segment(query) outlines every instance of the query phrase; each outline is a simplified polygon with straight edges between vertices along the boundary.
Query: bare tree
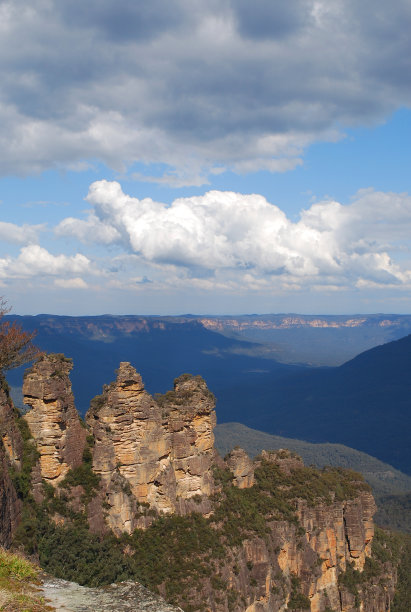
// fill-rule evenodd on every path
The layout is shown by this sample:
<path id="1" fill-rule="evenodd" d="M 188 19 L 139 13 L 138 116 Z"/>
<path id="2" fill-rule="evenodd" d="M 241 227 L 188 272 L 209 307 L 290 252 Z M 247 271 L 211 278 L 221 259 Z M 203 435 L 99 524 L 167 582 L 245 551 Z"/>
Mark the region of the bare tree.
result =
<path id="1" fill-rule="evenodd" d="M 31 342 L 37 333 L 31 331 L 31 333 L 23 331 L 22 326 L 14 322 L 1 320 L 11 310 L 7 305 L 7 301 L 2 297 L 0 297 L 0 373 L 22 365 L 38 357 L 41 353 L 37 347 Z"/>

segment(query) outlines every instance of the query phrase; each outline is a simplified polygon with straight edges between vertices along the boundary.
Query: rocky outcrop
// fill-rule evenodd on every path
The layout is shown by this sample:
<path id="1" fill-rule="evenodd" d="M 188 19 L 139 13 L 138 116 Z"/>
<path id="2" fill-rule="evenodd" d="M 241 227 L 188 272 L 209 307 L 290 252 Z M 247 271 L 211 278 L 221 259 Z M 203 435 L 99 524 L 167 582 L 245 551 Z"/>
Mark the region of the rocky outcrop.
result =
<path id="1" fill-rule="evenodd" d="M 37 444 L 37 448 L 40 455 L 39 462 L 39 470 L 42 479 L 55 486 L 63 480 L 69 469 L 81 465 L 86 436 L 86 431 L 80 421 L 79 416 L 75 408 L 69 373 L 72 368 L 72 361 L 60 354 L 42 355 L 42 357 L 25 374 L 23 386 L 24 403 L 31 408 L 24 416 L 31 433 Z"/>
<path id="2" fill-rule="evenodd" d="M 53 609 L 69 612 L 97 612 L 129 612 L 136 610 L 143 612 L 182 612 L 181 608 L 169 605 L 158 595 L 154 594 L 137 582 L 122 582 L 101 588 L 88 588 L 69 581 L 53 578 L 47 575 L 40 586 L 40 590 Z"/>
<path id="3" fill-rule="evenodd" d="M 262 459 L 266 461 L 274 464 L 278 466 L 281 471 L 287 474 L 290 474 L 292 470 L 301 469 L 304 465 L 301 457 L 295 453 L 286 449 L 280 449 L 275 451 L 269 451 L 263 450 L 260 455 Z"/>
<path id="4" fill-rule="evenodd" d="M 176 480 L 176 499 L 186 500 L 196 496 L 208 496 L 212 494 L 214 486 L 211 468 L 214 456 L 214 436 L 213 431 L 216 424 L 215 401 L 213 394 L 209 391 L 205 382 L 200 376 L 183 375 L 175 380 L 174 391 L 167 394 L 160 402 L 166 416 L 171 439 L 171 455 L 172 465 Z"/>
<path id="5" fill-rule="evenodd" d="M 252 461 L 245 451 L 237 446 L 229 453 L 225 459 L 226 464 L 234 476 L 234 483 L 239 489 L 252 487 L 254 483 L 254 466 Z"/>
<path id="6" fill-rule="evenodd" d="M 371 517 L 376 508 L 372 496 L 361 483 L 350 499 L 339 499 L 332 487 L 325 498 L 321 495 L 314 501 L 308 493 L 307 499 L 295 499 L 290 502 L 295 509 L 294 518 L 283 519 L 266 516 L 264 535 L 252 534 L 253 528 L 259 530 L 254 513 L 259 507 L 258 501 L 249 515 L 249 522 L 237 523 L 237 517 L 254 499 L 246 495 L 243 499 L 231 495 L 225 485 L 223 489 L 232 503 L 237 500 L 233 516 L 228 518 L 243 535 L 243 543 L 229 546 L 223 562 L 219 562 L 218 579 L 213 585 L 213 579 L 204 578 L 198 599 L 190 602 L 194 607 L 204 605 L 209 609 L 225 612 L 231 610 L 251 612 L 282 612 L 286 610 L 308 610 L 312 612 L 387 612 L 394 597 L 396 574 L 392 566 L 373 561 L 372 573 L 367 575 L 366 566 L 371 557 L 371 544 L 374 533 Z M 288 499 L 286 493 L 293 481 L 299 489 L 307 476 L 307 488 L 316 485 L 316 475 L 312 481 L 309 473 L 295 455 L 296 467 L 291 469 L 282 450 L 276 458 L 275 453 L 269 453 L 255 462 L 256 471 L 263 465 L 264 470 L 256 479 L 256 486 L 262 499 L 269 494 L 270 480 L 276 480 L 276 474 L 266 464 L 281 468 L 282 460 L 288 479 L 282 480 L 274 494 L 278 500 L 278 507 L 283 512 Z M 349 581 L 340 579 L 350 573 Z M 330 482 L 326 474 L 323 484 Z M 227 527 L 223 533 L 231 533 Z M 232 462 L 229 455 L 226 463 Z M 238 486 L 235 478 L 232 485 Z M 222 595 L 223 584 L 226 594 Z"/>
<path id="7" fill-rule="evenodd" d="M 176 380 L 174 390 L 155 400 L 145 390 L 140 376 L 128 362 L 121 362 L 116 381 L 105 387 L 102 396 L 95 397 L 87 414 L 86 420 L 94 439 L 93 458 L 93 470 L 100 476 L 108 524 L 115 533 L 130 532 L 137 526 L 147 522 L 141 516 L 144 506 L 162 513 L 178 512 L 183 513 L 191 509 L 198 509 L 198 497 L 209 496 L 213 489 L 211 466 L 214 454 L 214 439 L 212 431 L 215 425 L 214 399 L 201 377 L 183 376 Z M 207 499 L 202 509 L 209 508 Z"/>
<path id="8" fill-rule="evenodd" d="M 153 399 L 145 390 L 140 375 L 126 362 L 120 364 L 116 381 L 104 388 L 102 396 L 95 397 L 85 419 L 94 439 L 93 458 L 93 470 L 101 477 L 102 493 L 107 512 L 107 523 L 116 534 L 125 531 L 129 533 L 137 526 L 137 504 L 153 505 L 165 512 L 173 511 L 175 501 L 171 492 L 175 489 L 175 481 L 165 475 L 172 476 L 170 465 L 171 444 L 160 408 Z"/>
<path id="9" fill-rule="evenodd" d="M 313 507 L 301 500 L 298 504 L 297 513 L 299 520 L 306 533 L 306 540 L 311 549 L 316 553 L 320 569 L 320 575 L 317 580 L 315 586 L 310 585 L 308 590 L 311 600 L 311 612 L 322 611 L 321 603 L 326 591 L 332 610 L 340 610 L 341 590 L 338 584 L 338 575 L 346 571 L 348 563 L 362 573 L 367 558 L 371 556 L 371 544 L 374 534 L 374 528 L 372 517 L 376 510 L 375 502 L 370 492 L 366 491 L 360 491 L 355 499 L 325 503 L 319 503 Z M 282 570 L 296 572 L 298 568 L 289 565 L 290 559 L 283 563 Z"/>

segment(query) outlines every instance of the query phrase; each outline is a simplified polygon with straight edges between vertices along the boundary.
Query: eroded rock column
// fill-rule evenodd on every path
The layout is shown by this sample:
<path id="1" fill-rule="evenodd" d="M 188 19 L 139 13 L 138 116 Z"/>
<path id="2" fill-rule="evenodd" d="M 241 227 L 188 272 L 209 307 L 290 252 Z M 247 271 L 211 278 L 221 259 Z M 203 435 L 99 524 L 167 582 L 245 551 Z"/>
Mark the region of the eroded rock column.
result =
<path id="1" fill-rule="evenodd" d="M 213 394 L 209 391 L 205 382 L 200 376 L 193 376 L 184 374 L 175 380 L 174 390 L 171 394 L 167 407 L 169 414 L 168 418 L 172 445 L 172 463 L 177 483 L 176 496 L 185 500 L 197 495 L 204 496 L 210 496 L 214 489 L 214 484 L 211 471 L 214 455 L 214 435 L 213 431 L 216 424 L 215 401 Z"/>
<path id="2" fill-rule="evenodd" d="M 171 465 L 171 441 L 166 422 L 160 408 L 151 396 L 145 390 L 141 377 L 129 363 L 121 362 L 116 381 L 105 387 L 102 394 L 93 399 L 86 420 L 95 440 L 93 452 L 93 469 L 100 476 L 106 497 L 109 525 L 115 531 L 131 531 L 136 525 L 134 515 L 138 504 L 147 504 L 159 511 L 170 512 L 175 509 L 175 478 Z"/>
<path id="3" fill-rule="evenodd" d="M 69 373 L 72 368 L 72 362 L 61 354 L 43 355 L 25 374 L 23 386 L 24 403 L 31 407 L 24 417 L 28 424 L 40 455 L 39 464 L 42 478 L 54 486 L 63 480 L 69 469 L 81 464 L 86 437 L 86 430 L 82 425 L 78 414 L 75 408 Z"/>

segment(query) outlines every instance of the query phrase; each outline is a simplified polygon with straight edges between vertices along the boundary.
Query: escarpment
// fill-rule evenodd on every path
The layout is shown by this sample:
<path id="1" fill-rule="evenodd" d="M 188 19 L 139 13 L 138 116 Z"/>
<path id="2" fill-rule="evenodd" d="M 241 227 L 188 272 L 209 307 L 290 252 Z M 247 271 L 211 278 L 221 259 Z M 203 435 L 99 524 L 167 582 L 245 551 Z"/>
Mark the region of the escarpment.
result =
<path id="1" fill-rule="evenodd" d="M 375 503 L 368 487 L 357 473 L 331 468 L 320 471 L 305 466 L 300 458 L 289 451 L 263 452 L 253 462 L 241 448 L 234 448 L 223 461 L 214 450 L 215 399 L 201 377 L 184 374 L 175 380 L 173 391 L 153 397 L 146 391 L 140 375 L 127 361 L 120 364 L 115 381 L 104 387 L 102 394 L 92 400 L 84 428 L 75 410 L 69 378 L 71 363 L 61 356 L 49 355 L 38 361 L 24 378 L 25 402 L 31 406 L 24 418 L 37 445 L 39 459 L 32 473 L 32 486 L 38 492 L 42 486 L 41 508 L 48 513 L 47 524 L 39 538 L 51 538 L 39 546 L 47 569 L 60 577 L 88 584 L 77 558 L 83 552 L 94 584 L 136 579 L 185 610 L 209 610 L 213 612 L 282 612 L 286 610 L 309 610 L 313 612 L 389 612 L 396 580 L 395 563 L 386 553 L 377 559 L 373 549 Z M 62 576 L 59 553 L 53 543 L 65 541 L 78 548 L 77 556 L 65 558 Z M 14 452 L 18 460 L 18 447 L 10 430 L 3 438 L 2 452 L 11 463 Z"/>

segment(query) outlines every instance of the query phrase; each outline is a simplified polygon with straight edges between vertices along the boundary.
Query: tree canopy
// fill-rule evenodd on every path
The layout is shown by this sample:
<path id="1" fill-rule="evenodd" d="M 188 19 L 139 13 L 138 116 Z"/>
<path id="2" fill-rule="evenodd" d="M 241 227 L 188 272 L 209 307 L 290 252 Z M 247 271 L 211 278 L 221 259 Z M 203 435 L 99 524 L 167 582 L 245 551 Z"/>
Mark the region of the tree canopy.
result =
<path id="1" fill-rule="evenodd" d="M 22 326 L 15 322 L 5 321 L 4 317 L 10 310 L 5 299 L 0 296 L 0 372 L 6 371 L 24 364 L 36 358 L 41 354 L 39 350 L 32 342 L 36 332 L 31 333 L 23 331 Z"/>

